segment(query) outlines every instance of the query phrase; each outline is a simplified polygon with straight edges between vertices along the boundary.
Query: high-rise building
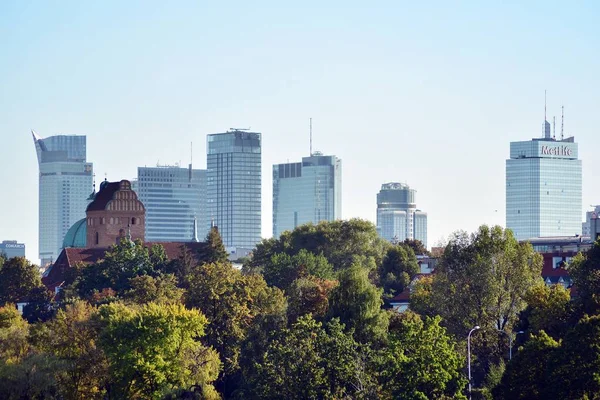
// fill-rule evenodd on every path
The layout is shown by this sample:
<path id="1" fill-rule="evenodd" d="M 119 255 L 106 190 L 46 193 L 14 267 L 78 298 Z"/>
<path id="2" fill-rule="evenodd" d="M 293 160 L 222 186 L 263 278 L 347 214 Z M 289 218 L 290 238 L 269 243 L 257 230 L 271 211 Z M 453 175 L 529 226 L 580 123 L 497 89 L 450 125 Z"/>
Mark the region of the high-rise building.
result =
<path id="1" fill-rule="evenodd" d="M 538 237 L 559 236 L 567 236 L 581 234 L 582 196 L 582 162 L 578 158 L 578 146 L 572 137 L 558 139 L 551 135 L 549 122 L 545 120 L 543 127 L 543 137 L 530 140 L 510 143 L 510 158 L 506 160 L 506 227 L 512 230 L 517 239 L 522 240 Z"/>
<path id="2" fill-rule="evenodd" d="M 319 152 L 315 152 L 309 157 L 303 157 L 301 162 L 281 164 L 274 164 L 273 169 L 273 235 L 278 238 L 285 230 L 292 230 L 298 226 L 309 222 L 316 223 L 323 221 L 332 221 L 341 218 L 341 160 L 335 156 L 324 156 Z"/>
<path id="3" fill-rule="evenodd" d="M 15 240 L 5 240 L 0 243 L 0 255 L 4 255 L 6 258 L 21 257 L 25 257 L 25 244 L 19 243 Z"/>
<path id="4" fill-rule="evenodd" d="M 244 130 L 234 129 L 225 133 L 209 134 L 207 140 L 207 218 L 218 227 L 225 246 L 231 251 L 239 255 L 251 250 L 261 239 L 261 134 Z"/>
<path id="5" fill-rule="evenodd" d="M 206 170 L 193 169 L 191 163 L 187 169 L 176 166 L 139 167 L 137 180 L 133 186 L 138 195 L 139 200 L 144 204 L 146 212 L 145 239 L 150 242 L 185 242 L 194 240 L 194 221 L 196 220 L 199 235 L 203 238 L 208 232 L 210 224 L 206 217 Z"/>
<path id="6" fill-rule="evenodd" d="M 599 217 L 600 215 L 600 205 L 595 205 L 593 211 L 587 211 L 586 214 L 586 221 L 582 222 L 582 236 L 591 237 L 592 233 L 591 224 L 591 220 Z"/>
<path id="7" fill-rule="evenodd" d="M 400 242 L 406 239 L 417 240 L 421 241 L 427 247 L 427 213 L 417 209 L 415 200 L 416 190 L 412 189 L 407 185 L 402 183 L 393 182 L 383 184 L 380 191 L 377 195 L 377 230 L 382 238 L 392 242 L 396 241 Z"/>
<path id="8" fill-rule="evenodd" d="M 39 167 L 39 255 L 42 267 L 50 263 L 57 258 L 61 250 L 64 236 L 74 223 L 84 217 L 90 194 L 93 190 L 93 164 L 86 162 L 86 136 L 66 135 L 61 135 L 42 138 L 32 131 Z"/>

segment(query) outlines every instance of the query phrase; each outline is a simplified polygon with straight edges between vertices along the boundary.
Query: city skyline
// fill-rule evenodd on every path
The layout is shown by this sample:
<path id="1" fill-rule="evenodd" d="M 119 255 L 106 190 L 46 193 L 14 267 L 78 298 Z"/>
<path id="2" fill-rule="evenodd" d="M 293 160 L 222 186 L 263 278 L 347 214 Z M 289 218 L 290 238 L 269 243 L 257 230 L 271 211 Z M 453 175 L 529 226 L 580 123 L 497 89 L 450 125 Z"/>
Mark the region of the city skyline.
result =
<path id="1" fill-rule="evenodd" d="M 35 8 L 19 3 L 0 4 L 3 56 L 0 71 L 3 156 L 0 161 L 0 180 L 15 193 L 0 201 L 0 237 L 26 243 L 28 257 L 37 260 L 37 168 L 28 132 L 31 127 L 44 136 L 60 134 L 86 134 L 89 160 L 93 161 L 98 181 L 134 178 L 138 166 L 189 161 L 189 142 L 194 142 L 193 166 L 206 169 L 205 135 L 235 126 L 250 127 L 263 133 L 263 166 L 303 158 L 309 151 L 309 118 L 313 118 L 313 148 L 344 159 L 343 218 L 359 217 L 376 222 L 373 197 L 382 183 L 402 179 L 419 189 L 419 206 L 428 212 L 429 246 L 457 230 L 475 231 L 481 223 L 505 225 L 505 163 L 511 142 L 538 136 L 543 115 L 544 90 L 548 88 L 548 117 L 560 116 L 560 105 L 565 105 L 565 134 L 578 137 L 583 180 L 582 212 L 600 201 L 599 173 L 594 166 L 600 86 L 596 75 L 600 65 L 596 39 L 600 34 L 596 19 L 599 5 L 592 3 L 566 7 L 557 3 L 492 5 L 473 2 L 457 6 L 389 3 L 381 7 L 320 5 L 302 4 L 292 9 L 239 4 L 231 10 L 222 5 L 203 6 L 196 4 L 161 5 L 149 2 L 143 5 L 109 3 L 95 4 L 70 3 L 57 8 L 40 2 Z M 272 236 L 272 182 L 265 166 L 262 176 L 262 237 Z"/>

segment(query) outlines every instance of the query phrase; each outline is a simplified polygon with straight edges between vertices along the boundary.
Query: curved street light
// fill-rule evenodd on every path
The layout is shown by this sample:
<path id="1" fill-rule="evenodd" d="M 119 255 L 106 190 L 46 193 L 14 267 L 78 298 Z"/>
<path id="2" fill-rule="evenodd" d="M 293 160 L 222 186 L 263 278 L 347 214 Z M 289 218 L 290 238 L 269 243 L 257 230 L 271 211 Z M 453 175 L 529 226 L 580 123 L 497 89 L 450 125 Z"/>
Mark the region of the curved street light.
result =
<path id="1" fill-rule="evenodd" d="M 471 393 L 472 389 L 471 380 L 472 380 L 471 373 L 471 360 L 470 343 L 470 339 L 471 335 L 475 330 L 479 330 L 480 326 L 476 325 L 476 326 L 472 328 L 469 332 L 467 337 L 468 347 L 468 382 L 469 400 L 471 400 Z"/>

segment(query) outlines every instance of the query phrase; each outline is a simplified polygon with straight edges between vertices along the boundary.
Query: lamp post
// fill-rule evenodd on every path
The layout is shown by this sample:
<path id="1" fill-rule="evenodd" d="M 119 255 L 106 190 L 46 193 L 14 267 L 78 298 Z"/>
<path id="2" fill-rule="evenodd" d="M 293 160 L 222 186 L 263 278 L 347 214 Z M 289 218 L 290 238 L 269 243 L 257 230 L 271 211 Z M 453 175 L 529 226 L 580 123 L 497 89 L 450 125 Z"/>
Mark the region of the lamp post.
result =
<path id="1" fill-rule="evenodd" d="M 498 329 L 498 331 L 507 335 L 509 339 L 509 361 L 513 360 L 512 359 L 512 350 L 513 344 L 512 346 L 513 340 L 513 336 L 506 332 L 506 331 Z M 519 331 L 515 333 L 515 338 L 516 336 L 516 335 L 526 333 L 523 331 Z"/>
<path id="2" fill-rule="evenodd" d="M 470 342 L 470 338 L 472 333 L 476 330 L 480 329 L 480 326 L 477 325 L 469 331 L 467 338 L 468 346 L 468 382 L 469 400 L 471 400 L 471 393 L 472 389 L 471 380 L 472 380 L 471 375 L 471 361 Z"/>

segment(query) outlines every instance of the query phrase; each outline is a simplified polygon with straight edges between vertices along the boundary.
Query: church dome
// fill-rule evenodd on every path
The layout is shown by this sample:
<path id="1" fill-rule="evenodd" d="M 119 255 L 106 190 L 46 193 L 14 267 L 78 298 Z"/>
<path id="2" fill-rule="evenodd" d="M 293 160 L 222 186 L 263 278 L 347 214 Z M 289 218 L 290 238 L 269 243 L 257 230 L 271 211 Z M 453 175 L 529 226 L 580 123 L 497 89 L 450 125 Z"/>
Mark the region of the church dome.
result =
<path id="1" fill-rule="evenodd" d="M 86 218 L 84 218 L 75 223 L 71 227 L 66 234 L 63 241 L 63 248 L 85 248 L 86 246 L 87 229 Z"/>

